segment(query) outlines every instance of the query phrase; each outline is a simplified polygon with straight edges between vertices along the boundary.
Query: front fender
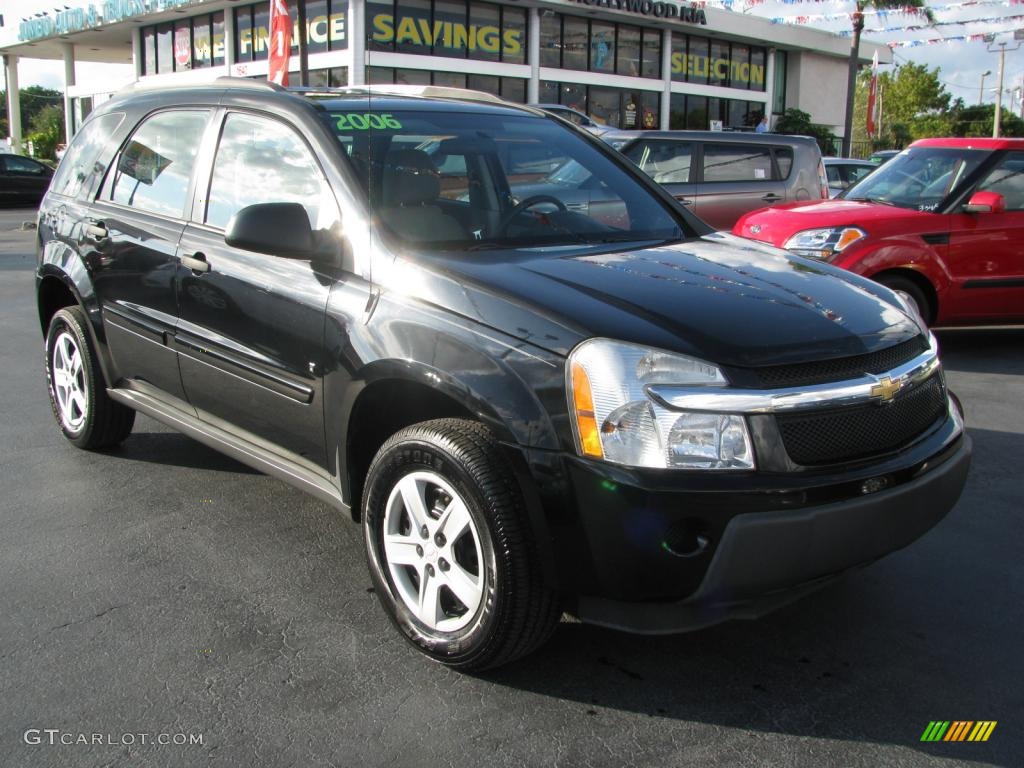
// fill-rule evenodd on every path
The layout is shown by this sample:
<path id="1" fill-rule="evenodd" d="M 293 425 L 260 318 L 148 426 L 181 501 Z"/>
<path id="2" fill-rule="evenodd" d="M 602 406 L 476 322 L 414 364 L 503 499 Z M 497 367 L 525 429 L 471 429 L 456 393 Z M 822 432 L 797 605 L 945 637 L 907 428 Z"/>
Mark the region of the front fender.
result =
<path id="1" fill-rule="evenodd" d="M 947 245 L 933 245 L 925 242 L 918 237 L 904 236 L 884 239 L 844 256 L 836 265 L 860 275 L 870 278 L 879 273 L 896 269 L 903 269 L 915 272 L 927 279 L 940 297 L 952 284 L 951 273 L 945 260 Z"/>

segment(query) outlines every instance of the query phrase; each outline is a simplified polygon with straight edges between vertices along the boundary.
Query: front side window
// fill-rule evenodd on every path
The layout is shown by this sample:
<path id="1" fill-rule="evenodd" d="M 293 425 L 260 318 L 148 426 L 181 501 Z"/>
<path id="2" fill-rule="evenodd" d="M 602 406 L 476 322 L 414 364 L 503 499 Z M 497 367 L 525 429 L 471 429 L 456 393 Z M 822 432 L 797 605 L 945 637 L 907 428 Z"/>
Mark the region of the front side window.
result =
<path id="1" fill-rule="evenodd" d="M 988 155 L 986 151 L 951 148 L 915 147 L 904 151 L 869 175 L 845 194 L 845 199 L 871 201 L 924 211 L 934 211 L 951 191 L 972 172 L 977 168 Z"/>
<path id="2" fill-rule="evenodd" d="M 1003 196 L 1007 211 L 1019 211 L 1024 210 L 1024 152 L 1010 152 L 1003 159 L 978 187 L 976 191 L 988 191 L 997 193 Z"/>
<path id="3" fill-rule="evenodd" d="M 704 148 L 703 182 L 768 181 L 773 179 L 771 149 L 741 144 L 706 144 Z"/>
<path id="4" fill-rule="evenodd" d="M 471 252 L 562 245 L 587 246 L 619 241 L 678 240 L 685 236 L 682 223 L 647 186 L 638 181 L 607 154 L 569 128 L 548 117 L 453 112 L 380 112 L 369 109 L 329 109 L 330 125 L 347 152 L 376 217 L 386 233 L 404 244 L 430 250 Z"/>
<path id="5" fill-rule="evenodd" d="M 313 229 L 331 229 L 340 219 L 336 201 L 308 147 L 291 128 L 274 120 L 255 116 L 234 113 L 227 116 L 216 155 L 210 186 L 205 222 L 212 227 L 225 228 L 233 215 L 243 208 L 255 204 L 277 202 L 296 202 L 304 205 Z"/>
<path id="6" fill-rule="evenodd" d="M 188 190 L 197 152 L 208 117 L 208 112 L 197 110 L 175 110 L 152 115 L 143 122 L 119 155 L 110 184 L 109 199 L 117 203 L 153 213 L 179 218 L 183 216 Z"/>

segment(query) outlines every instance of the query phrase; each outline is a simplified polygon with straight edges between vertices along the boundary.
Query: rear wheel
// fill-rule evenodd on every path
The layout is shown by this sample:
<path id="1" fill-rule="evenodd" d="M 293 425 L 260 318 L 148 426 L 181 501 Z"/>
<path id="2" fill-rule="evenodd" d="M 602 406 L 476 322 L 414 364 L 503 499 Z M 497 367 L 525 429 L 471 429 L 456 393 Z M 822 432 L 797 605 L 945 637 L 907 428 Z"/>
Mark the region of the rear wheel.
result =
<path id="1" fill-rule="evenodd" d="M 58 310 L 51 320 L 47 336 L 46 351 L 46 367 L 50 400 L 54 415 L 66 438 L 80 448 L 91 449 L 110 447 L 121 442 L 130 434 L 135 418 L 135 411 L 111 400 L 106 393 L 103 375 L 86 329 L 84 313 L 76 305 Z"/>
<path id="2" fill-rule="evenodd" d="M 543 584 L 535 548 L 529 534 L 521 491 L 493 434 L 481 424 L 447 418 L 415 425 L 392 436 L 379 450 L 368 472 L 362 515 L 368 563 L 378 597 L 393 622 L 415 647 L 432 659 L 461 669 L 480 669 L 505 664 L 534 650 L 551 635 L 560 614 L 554 594 Z"/>
<path id="3" fill-rule="evenodd" d="M 933 309 L 925 294 L 917 284 L 908 278 L 896 275 L 883 275 L 876 278 L 879 283 L 902 295 L 916 306 L 919 314 L 927 323 L 931 323 Z"/>

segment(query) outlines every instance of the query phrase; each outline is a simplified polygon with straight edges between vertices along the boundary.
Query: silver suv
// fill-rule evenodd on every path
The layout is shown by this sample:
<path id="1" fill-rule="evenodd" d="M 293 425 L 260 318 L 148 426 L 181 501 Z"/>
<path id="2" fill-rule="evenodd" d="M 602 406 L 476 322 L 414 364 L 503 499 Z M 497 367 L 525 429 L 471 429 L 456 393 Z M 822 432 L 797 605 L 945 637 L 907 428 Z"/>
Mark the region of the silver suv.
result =
<path id="1" fill-rule="evenodd" d="M 810 137 L 740 132 L 684 131 L 644 131 L 631 134 L 620 132 L 602 137 L 622 152 L 657 182 L 665 186 L 674 197 L 714 228 L 729 230 L 742 215 L 757 209 L 788 202 L 828 199 L 828 184 L 818 144 Z"/>

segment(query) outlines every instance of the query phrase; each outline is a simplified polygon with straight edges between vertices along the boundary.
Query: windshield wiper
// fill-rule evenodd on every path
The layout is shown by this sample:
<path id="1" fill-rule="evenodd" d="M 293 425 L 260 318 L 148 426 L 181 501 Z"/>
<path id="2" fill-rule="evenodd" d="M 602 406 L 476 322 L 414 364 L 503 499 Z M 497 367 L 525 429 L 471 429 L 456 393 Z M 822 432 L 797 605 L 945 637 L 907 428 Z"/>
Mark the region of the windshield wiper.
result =
<path id="1" fill-rule="evenodd" d="M 877 197 L 864 196 L 862 197 L 849 197 L 844 199 L 855 201 L 862 201 L 892 206 L 895 207 L 899 207 L 896 203 L 885 198 Z"/>

